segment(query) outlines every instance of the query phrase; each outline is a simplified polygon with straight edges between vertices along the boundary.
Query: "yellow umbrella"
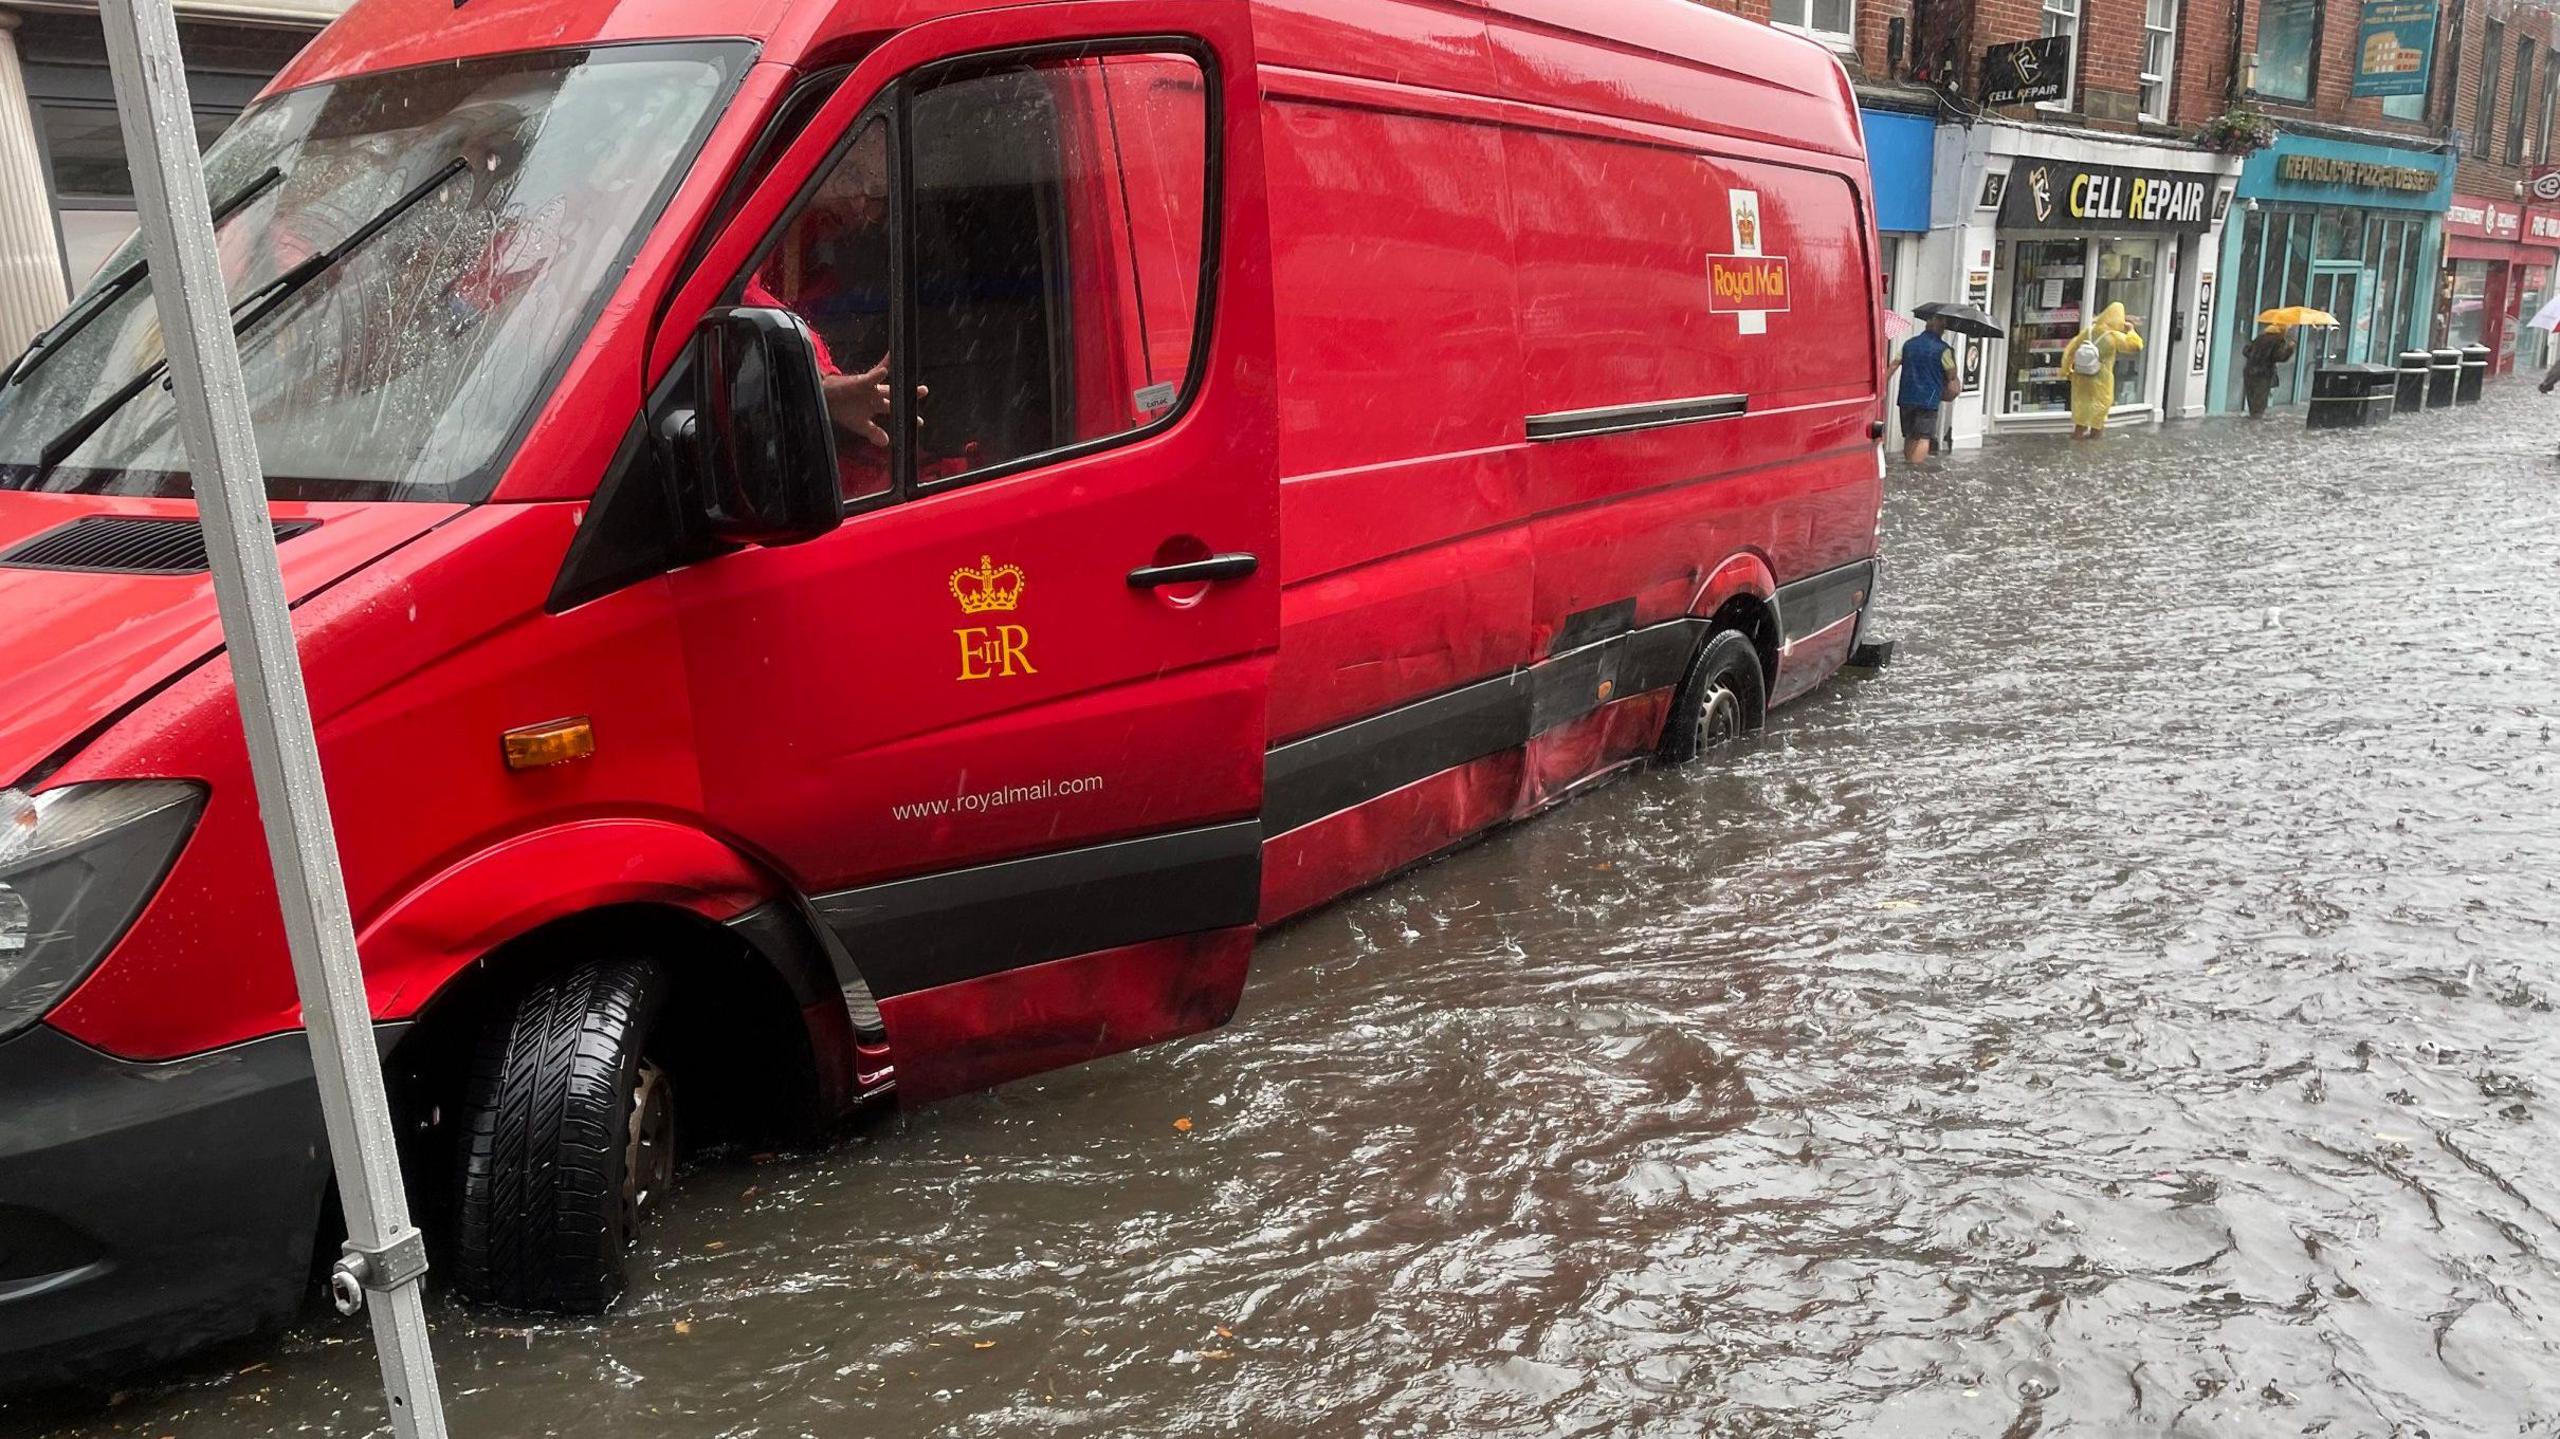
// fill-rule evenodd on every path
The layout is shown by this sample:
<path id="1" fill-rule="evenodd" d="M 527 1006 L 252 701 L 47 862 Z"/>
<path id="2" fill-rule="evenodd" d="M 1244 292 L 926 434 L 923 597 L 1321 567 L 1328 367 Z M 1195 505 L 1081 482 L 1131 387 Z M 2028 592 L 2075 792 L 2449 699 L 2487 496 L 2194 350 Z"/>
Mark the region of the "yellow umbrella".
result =
<path id="1" fill-rule="evenodd" d="M 2264 310 L 2257 318 L 2259 324 L 2286 327 L 2336 327 L 2341 322 L 2331 313 L 2305 306 L 2289 306 Z"/>

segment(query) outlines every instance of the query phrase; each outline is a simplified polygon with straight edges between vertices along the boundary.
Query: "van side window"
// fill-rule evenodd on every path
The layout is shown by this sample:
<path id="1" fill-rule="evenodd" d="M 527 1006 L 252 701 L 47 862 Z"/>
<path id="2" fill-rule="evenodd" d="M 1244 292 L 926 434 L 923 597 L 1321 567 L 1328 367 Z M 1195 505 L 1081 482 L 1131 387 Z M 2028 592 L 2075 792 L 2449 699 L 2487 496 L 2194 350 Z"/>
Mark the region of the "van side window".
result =
<path id="1" fill-rule="evenodd" d="M 914 382 L 922 387 L 916 478 L 925 487 L 1142 428 L 1172 411 L 1190 386 L 1200 308 L 1207 192 L 1207 89 L 1200 63 L 1182 54 L 1113 54 L 1056 58 L 968 72 L 922 85 L 910 101 Z"/>
<path id="2" fill-rule="evenodd" d="M 900 126 L 875 113 L 816 178 L 735 299 L 794 310 L 817 336 L 847 504 L 883 499 L 894 490 L 898 463 L 912 463 L 911 490 L 936 488 L 1131 433 L 1172 415 L 1193 385 L 1209 246 L 1209 86 L 1200 61 L 1181 53 L 1083 53 L 942 68 L 913 83 Z M 914 416 L 912 456 L 895 455 L 891 396 L 905 393 Z"/>
<path id="3" fill-rule="evenodd" d="M 778 305 L 798 313 L 816 337 L 831 417 L 835 422 L 839 476 L 847 503 L 877 498 L 892 489 L 888 374 L 893 350 L 890 143 L 886 121 L 870 119 L 819 178 L 771 250 L 745 283 L 741 299 L 751 305 Z"/>

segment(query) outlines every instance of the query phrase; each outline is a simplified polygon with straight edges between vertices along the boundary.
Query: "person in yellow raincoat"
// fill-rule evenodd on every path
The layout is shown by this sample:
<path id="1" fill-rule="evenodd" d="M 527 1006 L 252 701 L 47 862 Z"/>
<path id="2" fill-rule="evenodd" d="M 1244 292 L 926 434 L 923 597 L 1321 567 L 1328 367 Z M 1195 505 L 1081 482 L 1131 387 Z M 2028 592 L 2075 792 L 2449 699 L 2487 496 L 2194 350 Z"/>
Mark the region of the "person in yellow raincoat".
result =
<path id="1" fill-rule="evenodd" d="M 2117 356 L 2142 350 L 2143 342 L 2131 326 L 2121 303 L 2113 303 L 2077 334 L 2063 353 L 2064 367 L 2069 377 L 2074 440 L 2097 439 L 2102 435 L 2114 400 Z M 2083 346 L 2094 347 L 2097 356 L 2093 374 L 2084 356 Z"/>

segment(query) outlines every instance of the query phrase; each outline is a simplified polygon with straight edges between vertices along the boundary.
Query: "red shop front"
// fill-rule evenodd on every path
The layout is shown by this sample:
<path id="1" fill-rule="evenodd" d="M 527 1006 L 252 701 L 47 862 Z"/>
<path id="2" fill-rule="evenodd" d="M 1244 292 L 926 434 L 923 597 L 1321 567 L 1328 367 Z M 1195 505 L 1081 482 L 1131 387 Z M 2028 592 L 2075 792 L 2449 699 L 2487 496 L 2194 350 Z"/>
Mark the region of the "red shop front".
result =
<path id="1" fill-rule="evenodd" d="M 2510 374 L 2521 362 L 2531 370 L 2546 364 L 2547 335 L 2527 330 L 2526 322 L 2550 299 L 2555 263 L 2560 263 L 2560 209 L 2456 193 L 2445 214 L 2445 261 L 2435 324 L 2437 344 L 2458 347 L 2478 343 L 2492 350 L 2491 373 Z"/>

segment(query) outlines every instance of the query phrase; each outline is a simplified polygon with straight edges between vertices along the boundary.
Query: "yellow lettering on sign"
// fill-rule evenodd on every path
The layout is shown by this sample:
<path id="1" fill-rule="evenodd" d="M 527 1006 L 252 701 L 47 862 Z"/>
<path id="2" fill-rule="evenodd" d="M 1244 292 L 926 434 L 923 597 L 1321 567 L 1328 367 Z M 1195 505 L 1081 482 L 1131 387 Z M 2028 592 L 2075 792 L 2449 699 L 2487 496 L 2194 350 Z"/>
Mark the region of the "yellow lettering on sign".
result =
<path id="1" fill-rule="evenodd" d="M 2075 175 L 2070 188 L 2068 204 L 2069 212 L 2076 217 L 2086 216 L 2085 199 L 2090 177 L 2083 173 Z"/>
<path id="2" fill-rule="evenodd" d="M 1027 629 L 1017 623 L 990 627 L 966 627 L 953 631 L 960 642 L 960 670 L 957 679 L 965 681 L 1038 674 L 1027 656 Z"/>

